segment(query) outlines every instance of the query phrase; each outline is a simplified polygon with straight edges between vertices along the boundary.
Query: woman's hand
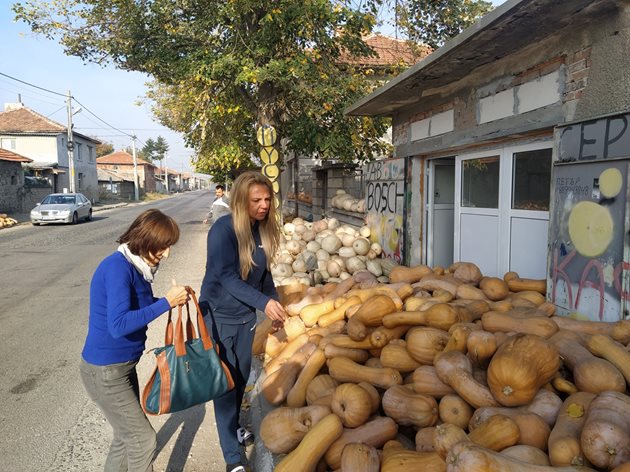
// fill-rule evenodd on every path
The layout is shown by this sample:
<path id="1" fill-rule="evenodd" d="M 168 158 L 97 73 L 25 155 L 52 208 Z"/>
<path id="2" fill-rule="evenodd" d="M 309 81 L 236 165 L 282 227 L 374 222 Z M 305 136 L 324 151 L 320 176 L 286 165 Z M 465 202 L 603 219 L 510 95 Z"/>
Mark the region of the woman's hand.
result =
<path id="1" fill-rule="evenodd" d="M 277 301 L 271 298 L 265 307 L 265 315 L 273 321 L 283 322 L 287 315 L 285 311 L 283 306 Z"/>
<path id="2" fill-rule="evenodd" d="M 171 308 L 175 308 L 179 305 L 185 304 L 189 299 L 189 294 L 185 286 L 177 286 L 175 281 L 173 278 L 172 282 L 172 286 L 167 293 L 165 297 L 168 301 Z"/>

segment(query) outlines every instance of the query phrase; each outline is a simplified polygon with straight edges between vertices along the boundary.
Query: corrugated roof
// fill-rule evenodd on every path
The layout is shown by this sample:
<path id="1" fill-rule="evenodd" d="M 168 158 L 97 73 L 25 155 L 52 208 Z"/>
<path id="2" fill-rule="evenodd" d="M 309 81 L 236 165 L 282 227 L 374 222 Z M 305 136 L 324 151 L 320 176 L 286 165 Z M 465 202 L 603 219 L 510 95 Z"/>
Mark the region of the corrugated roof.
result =
<path id="1" fill-rule="evenodd" d="M 390 66 L 402 63 L 408 65 L 414 64 L 431 53 L 433 49 L 426 45 L 415 45 L 406 40 L 399 39 L 389 36 L 374 33 L 363 38 L 364 42 L 374 50 L 377 55 L 357 57 L 343 51 L 338 60 L 340 63 L 353 65 L 368 66 Z"/>
<path id="2" fill-rule="evenodd" d="M 7 161 L 28 163 L 33 161 L 32 159 L 25 157 L 21 155 L 5 149 L 0 148 L 0 160 Z"/>
<path id="3" fill-rule="evenodd" d="M 97 158 L 96 161 L 97 165 L 99 164 L 114 165 L 133 165 L 133 156 L 125 151 L 116 151 L 116 152 L 103 156 Z M 137 156 L 136 160 L 138 165 L 146 165 L 155 167 L 153 164 Z"/>
<path id="4" fill-rule="evenodd" d="M 98 181 L 109 181 L 110 179 L 117 182 L 126 181 L 133 182 L 133 179 L 129 177 L 120 175 L 114 171 L 100 168 L 97 168 L 97 177 Z"/>

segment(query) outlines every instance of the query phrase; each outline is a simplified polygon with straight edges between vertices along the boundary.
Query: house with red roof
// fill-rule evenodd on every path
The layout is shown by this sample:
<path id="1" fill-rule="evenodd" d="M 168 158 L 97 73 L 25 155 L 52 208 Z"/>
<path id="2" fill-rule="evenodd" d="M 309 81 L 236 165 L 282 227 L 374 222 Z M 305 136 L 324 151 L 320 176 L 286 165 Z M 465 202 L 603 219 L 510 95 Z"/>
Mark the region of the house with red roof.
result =
<path id="1" fill-rule="evenodd" d="M 60 192 L 70 188 L 70 180 L 67 134 L 67 127 L 48 118 L 27 107 L 21 103 L 5 104 L 4 112 L 0 112 L 0 148 L 28 157 L 33 160 L 29 165 L 35 175 L 47 179 L 51 186 L 53 192 Z M 93 201 L 98 201 L 98 193 L 96 163 L 96 146 L 101 143 L 97 139 L 74 132 L 73 137 L 75 184 L 76 191 L 80 192 Z"/>
<path id="2" fill-rule="evenodd" d="M 134 160 L 132 155 L 125 151 L 117 151 L 110 154 L 96 158 L 96 164 L 98 169 L 107 171 L 122 178 L 122 181 L 127 180 L 133 182 L 134 176 Z M 136 161 L 135 165 L 137 170 L 139 190 L 140 194 L 144 194 L 156 191 L 156 166 L 150 162 L 136 156 Z"/>

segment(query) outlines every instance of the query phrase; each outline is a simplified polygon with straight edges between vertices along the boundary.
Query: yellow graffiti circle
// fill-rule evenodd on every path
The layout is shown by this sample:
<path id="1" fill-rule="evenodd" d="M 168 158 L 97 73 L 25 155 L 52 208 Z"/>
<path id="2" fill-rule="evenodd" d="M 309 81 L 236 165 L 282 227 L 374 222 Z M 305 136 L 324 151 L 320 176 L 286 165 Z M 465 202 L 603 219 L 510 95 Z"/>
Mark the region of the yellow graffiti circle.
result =
<path id="1" fill-rule="evenodd" d="M 276 180 L 279 175 L 279 169 L 277 165 L 273 164 L 268 164 L 263 166 L 262 171 L 263 175 L 264 175 L 272 181 L 272 182 Z"/>
<path id="2" fill-rule="evenodd" d="M 568 222 L 568 230 L 570 238 L 578 253 L 586 257 L 597 257 L 604 253 L 612 240 L 613 234 L 613 221 L 608 208 L 590 201 L 583 201 L 576 204 L 572 210 Z"/>
<path id="3" fill-rule="evenodd" d="M 260 152 L 260 158 L 264 164 L 274 164 L 278 161 L 279 157 L 278 152 L 275 148 L 269 147 L 263 147 Z"/>
<path id="4" fill-rule="evenodd" d="M 257 128 L 257 139 L 259 143 L 263 146 L 271 146 L 276 142 L 277 136 L 276 129 L 272 126 L 265 125 Z"/>
<path id="5" fill-rule="evenodd" d="M 623 182 L 623 177 L 621 172 L 616 168 L 608 168 L 601 173 L 598 180 L 601 194 L 606 198 L 612 198 L 618 195 L 622 188 Z"/>
<path id="6" fill-rule="evenodd" d="M 275 194 L 279 193 L 280 189 L 280 186 L 278 181 L 273 181 L 272 184 L 273 190 Z"/>

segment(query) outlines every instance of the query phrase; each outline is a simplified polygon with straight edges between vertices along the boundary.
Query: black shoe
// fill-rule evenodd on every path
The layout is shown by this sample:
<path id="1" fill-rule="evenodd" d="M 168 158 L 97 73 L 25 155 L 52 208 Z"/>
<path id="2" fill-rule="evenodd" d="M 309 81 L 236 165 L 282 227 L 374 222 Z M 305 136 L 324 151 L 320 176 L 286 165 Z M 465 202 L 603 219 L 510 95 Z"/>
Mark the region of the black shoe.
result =
<path id="1" fill-rule="evenodd" d="M 247 471 L 244 465 L 239 462 L 240 463 L 228 464 L 227 464 L 226 468 L 226 472 L 247 472 Z"/>
<path id="2" fill-rule="evenodd" d="M 247 447 L 253 444 L 254 444 L 254 434 L 250 431 L 245 428 L 241 427 L 237 429 L 237 438 L 239 443 L 244 446 Z"/>

